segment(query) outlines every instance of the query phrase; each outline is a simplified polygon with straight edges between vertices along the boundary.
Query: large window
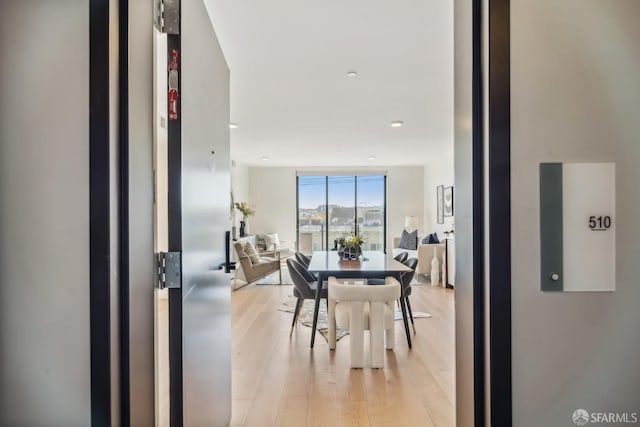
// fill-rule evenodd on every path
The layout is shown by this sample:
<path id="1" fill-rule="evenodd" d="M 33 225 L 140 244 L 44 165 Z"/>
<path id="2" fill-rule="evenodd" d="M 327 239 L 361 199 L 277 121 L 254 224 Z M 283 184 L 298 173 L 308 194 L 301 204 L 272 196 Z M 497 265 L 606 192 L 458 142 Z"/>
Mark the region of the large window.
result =
<path id="1" fill-rule="evenodd" d="M 311 176 L 299 175 L 298 180 L 298 242 L 300 251 L 307 254 L 320 250 L 330 250 L 334 248 L 334 241 L 339 237 L 357 233 L 365 238 L 364 250 L 385 250 L 386 222 L 386 175 L 337 175 Z"/>

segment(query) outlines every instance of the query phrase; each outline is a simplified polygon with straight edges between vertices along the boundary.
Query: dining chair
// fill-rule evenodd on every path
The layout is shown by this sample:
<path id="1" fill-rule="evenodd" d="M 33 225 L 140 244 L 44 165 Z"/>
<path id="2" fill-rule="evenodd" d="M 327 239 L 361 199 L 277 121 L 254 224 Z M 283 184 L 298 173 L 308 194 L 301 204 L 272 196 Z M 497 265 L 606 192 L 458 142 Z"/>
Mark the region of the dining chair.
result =
<path id="1" fill-rule="evenodd" d="M 306 268 L 308 268 L 310 264 L 310 258 L 305 255 L 301 252 L 297 251 L 296 253 L 295 251 L 295 256 L 296 260 Z"/>
<path id="2" fill-rule="evenodd" d="M 408 257 L 408 252 L 406 252 L 404 251 L 399 253 L 393 258 L 402 263 L 404 263 L 405 259 L 406 261 Z"/>
<path id="3" fill-rule="evenodd" d="M 406 260 L 408 256 L 408 252 L 401 252 L 394 256 L 395 260 L 402 263 Z M 384 285 L 385 283 L 385 279 L 375 278 L 370 278 L 372 279 L 368 279 L 368 284 L 371 285 Z"/>
<path id="4" fill-rule="evenodd" d="M 290 334 L 291 337 L 304 300 L 307 299 L 315 300 L 317 286 L 317 282 L 304 266 L 297 261 L 291 258 L 287 259 L 287 267 L 294 285 L 293 294 L 297 298 L 293 318 Z M 327 299 L 327 291 L 326 282 L 322 284 L 323 287 L 321 297 Z"/>
<path id="5" fill-rule="evenodd" d="M 331 276 L 328 281 L 328 320 L 329 332 L 328 341 L 330 350 L 336 348 L 336 327 L 350 330 L 350 366 L 355 369 L 364 367 L 363 359 L 364 345 L 364 330 L 370 330 L 370 351 L 372 368 L 384 368 L 384 348 L 393 349 L 395 337 L 394 303 L 401 295 L 401 285 L 395 278 L 387 277 L 383 286 L 370 286 L 366 284 L 353 284 L 357 279 L 343 279 L 341 284 L 335 277 Z M 367 283 L 365 279 L 359 279 L 363 283 Z"/>
<path id="6" fill-rule="evenodd" d="M 308 271 L 311 259 L 299 251 L 294 254 L 296 259 L 298 263 L 302 265 L 308 273 L 312 277 L 317 281 L 317 276 L 314 274 Z"/>
<path id="7" fill-rule="evenodd" d="M 410 319 L 414 333 L 416 333 L 412 311 L 409 299 L 412 290 L 411 283 L 415 275 L 416 269 L 418 262 L 418 258 L 410 258 L 403 262 L 403 264 L 410 268 L 413 271 L 404 273 L 401 277 L 401 281 L 402 289 L 400 298 L 404 299 Z"/>

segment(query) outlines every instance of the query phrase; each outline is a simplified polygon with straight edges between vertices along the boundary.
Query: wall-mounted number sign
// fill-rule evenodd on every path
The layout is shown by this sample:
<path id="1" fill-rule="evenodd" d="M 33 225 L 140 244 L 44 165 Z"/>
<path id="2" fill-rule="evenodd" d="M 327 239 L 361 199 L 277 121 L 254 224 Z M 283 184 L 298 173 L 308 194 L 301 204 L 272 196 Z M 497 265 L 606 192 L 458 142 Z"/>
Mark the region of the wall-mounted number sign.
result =
<path id="1" fill-rule="evenodd" d="M 615 163 L 542 163 L 540 167 L 540 227 L 541 249 L 541 289 L 545 291 L 615 291 Z"/>
<path id="2" fill-rule="evenodd" d="M 593 231 L 605 231 L 611 228 L 612 221 L 610 216 L 589 216 L 589 228 Z"/>

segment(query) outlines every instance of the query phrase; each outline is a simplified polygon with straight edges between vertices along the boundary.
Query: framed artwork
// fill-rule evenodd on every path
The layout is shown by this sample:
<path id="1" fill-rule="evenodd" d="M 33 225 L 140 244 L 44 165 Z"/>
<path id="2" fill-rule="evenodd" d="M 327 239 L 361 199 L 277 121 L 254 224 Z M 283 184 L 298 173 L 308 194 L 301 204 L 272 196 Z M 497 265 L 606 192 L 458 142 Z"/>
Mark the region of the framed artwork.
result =
<path id="1" fill-rule="evenodd" d="M 439 224 L 443 224 L 444 222 L 444 187 L 445 186 L 441 185 L 437 187 L 437 223 Z"/>
<path id="2" fill-rule="evenodd" d="M 452 217 L 454 213 L 453 187 L 451 186 L 443 189 L 444 209 L 444 217 Z"/>

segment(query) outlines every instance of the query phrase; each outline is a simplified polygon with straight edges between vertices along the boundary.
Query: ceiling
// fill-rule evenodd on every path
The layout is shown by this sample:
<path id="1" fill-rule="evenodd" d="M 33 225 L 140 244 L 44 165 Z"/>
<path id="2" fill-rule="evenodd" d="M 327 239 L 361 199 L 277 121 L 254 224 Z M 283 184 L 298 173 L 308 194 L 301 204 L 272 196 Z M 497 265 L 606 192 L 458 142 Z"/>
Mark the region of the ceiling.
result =
<path id="1" fill-rule="evenodd" d="M 264 166 L 330 166 L 413 165 L 425 164 L 430 157 L 439 152 L 453 150 L 453 5 L 449 0 L 315 0 L 204 0 L 231 71 L 231 121 L 238 124 L 238 129 L 231 129 L 231 153 L 235 162 Z M 403 127 L 391 128 L 391 121 L 403 121 Z M 347 72 L 352 70 L 358 73 L 356 77 L 347 77 Z"/>

